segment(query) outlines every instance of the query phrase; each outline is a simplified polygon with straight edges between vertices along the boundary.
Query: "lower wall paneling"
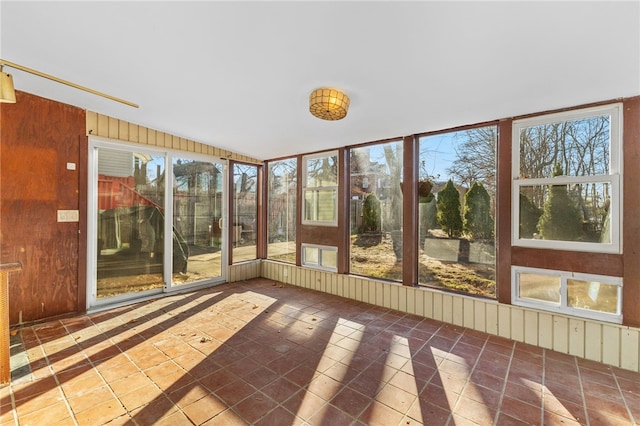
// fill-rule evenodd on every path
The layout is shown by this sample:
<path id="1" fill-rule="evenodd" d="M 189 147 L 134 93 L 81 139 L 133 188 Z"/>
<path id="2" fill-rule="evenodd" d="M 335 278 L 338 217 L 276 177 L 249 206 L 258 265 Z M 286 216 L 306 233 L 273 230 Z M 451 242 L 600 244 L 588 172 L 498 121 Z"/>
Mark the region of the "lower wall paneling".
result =
<path id="1" fill-rule="evenodd" d="M 289 284 L 311 289 L 441 321 L 544 348 L 634 371 L 640 371 L 640 329 L 626 326 L 572 317 L 499 303 L 494 300 L 477 298 L 420 287 L 407 287 L 399 284 L 360 277 L 314 270 L 293 265 L 264 260 L 258 269 L 260 276 Z M 253 271 L 250 266 L 243 264 L 231 267 L 250 268 L 245 273 L 248 277 Z"/>
<path id="2" fill-rule="evenodd" d="M 230 283 L 256 278 L 261 276 L 261 269 L 262 265 L 260 260 L 256 260 L 235 264 L 230 266 L 228 272 L 228 277 L 227 281 Z"/>

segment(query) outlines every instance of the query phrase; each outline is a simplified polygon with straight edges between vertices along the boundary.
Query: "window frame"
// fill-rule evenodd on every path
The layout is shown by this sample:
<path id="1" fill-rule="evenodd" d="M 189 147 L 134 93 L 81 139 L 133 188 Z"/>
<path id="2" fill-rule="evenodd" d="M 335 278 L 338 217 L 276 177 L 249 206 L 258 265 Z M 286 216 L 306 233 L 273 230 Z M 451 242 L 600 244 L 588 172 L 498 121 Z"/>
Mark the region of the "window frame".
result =
<path id="1" fill-rule="evenodd" d="M 566 315 L 596 320 L 621 324 L 622 318 L 623 278 L 618 277 L 554 270 L 519 266 L 513 265 L 511 268 L 511 281 L 512 285 L 511 294 L 512 304 L 516 306 L 521 306 L 537 310 L 548 311 Z M 568 297 L 567 282 L 572 279 L 586 281 L 594 281 L 610 285 L 617 285 L 617 299 L 616 314 L 593 310 L 578 308 L 568 305 Z M 557 303 L 529 298 L 521 298 L 519 294 L 519 273 L 523 272 L 542 275 L 546 275 L 560 279 L 560 302 Z"/>
<path id="2" fill-rule="evenodd" d="M 336 259 L 338 259 L 338 247 L 334 246 L 329 246 L 316 244 L 302 243 L 301 246 L 301 265 L 308 268 L 322 270 L 324 271 L 337 272 L 337 263 L 335 267 L 331 267 L 323 266 L 323 260 L 322 262 L 324 252 L 332 252 L 336 254 Z M 317 263 L 308 263 L 306 256 L 306 249 L 310 249 L 309 248 L 318 250 L 318 259 Z"/>
<path id="3" fill-rule="evenodd" d="M 493 162 L 493 193 L 487 190 L 490 196 L 491 210 L 491 216 L 494 222 L 493 227 L 493 235 L 491 239 L 493 246 L 493 262 L 485 264 L 493 267 L 494 274 L 490 280 L 493 284 L 493 291 L 482 294 L 476 294 L 468 289 L 454 288 L 441 284 L 435 284 L 422 272 L 425 268 L 419 270 L 417 274 L 417 283 L 419 287 L 446 291 L 470 297 L 486 298 L 494 300 L 498 300 L 498 281 L 499 267 L 498 263 L 499 243 L 499 209 L 498 205 L 499 193 L 498 179 L 501 138 L 500 133 L 500 124 L 496 120 L 472 125 L 458 127 L 450 129 L 417 135 L 416 139 L 417 171 L 414 183 L 418 185 L 421 180 L 425 178 L 431 180 L 432 174 L 423 172 L 422 166 L 423 160 L 422 155 L 428 155 L 430 151 L 438 153 L 437 144 L 435 149 L 423 149 L 431 138 L 441 138 L 445 136 L 453 138 L 470 131 L 485 131 L 489 130 L 495 132 L 495 136 L 492 141 L 494 155 Z M 425 265 L 421 253 L 426 254 L 426 245 L 428 240 L 418 224 L 416 232 L 422 244 L 416 249 L 418 268 Z M 469 184 L 467 190 L 471 189 L 473 182 L 480 182 L 487 189 L 490 179 L 477 178 Z M 442 176 L 437 174 L 437 179 L 444 184 L 453 176 L 451 174 Z M 460 204 L 460 214 L 464 225 L 464 215 L 465 201 Z M 416 194 L 415 199 L 418 218 L 420 206 L 419 200 L 420 196 Z M 485 242 L 469 239 L 469 247 Z M 437 193 L 434 193 L 434 214 L 436 214 Z M 450 261 L 445 257 L 433 257 L 440 261 Z M 456 259 L 451 263 L 460 265 L 462 263 Z M 454 163 L 453 159 L 449 163 Z M 450 241 L 455 239 L 446 239 Z"/>
<path id="4" fill-rule="evenodd" d="M 523 247 L 601 253 L 621 253 L 622 249 L 622 136 L 623 126 L 623 112 L 621 103 L 612 104 L 538 116 L 513 121 L 512 128 L 512 245 Z M 611 233 L 611 242 L 605 243 L 521 238 L 519 230 L 520 222 L 520 208 L 519 197 L 521 188 L 529 186 L 545 186 L 579 184 L 585 183 L 609 183 L 611 188 L 611 196 L 609 209 Z M 609 174 L 605 175 L 579 176 L 562 176 L 543 178 L 520 178 L 520 134 L 523 129 L 534 126 L 581 119 L 591 118 L 604 115 L 610 115 L 609 132 Z"/>
<path id="5" fill-rule="evenodd" d="M 258 219 L 260 216 L 260 176 L 262 165 L 238 161 L 231 161 L 229 165 L 229 176 L 230 208 L 229 210 L 231 214 L 228 220 L 228 228 L 234 232 L 229 239 L 229 249 L 231 260 L 231 264 L 234 265 L 245 262 L 249 262 L 258 259 L 258 241 L 257 237 L 258 231 Z M 237 220 L 240 215 L 238 211 L 238 197 L 241 193 L 236 186 L 236 170 L 241 167 L 250 168 L 254 167 L 256 170 L 255 180 L 256 179 L 255 189 L 252 191 L 247 191 L 247 194 L 255 193 L 254 207 L 255 211 L 254 224 L 253 229 L 243 230 L 244 223 L 237 225 Z M 247 247 L 253 247 L 253 254 L 251 257 L 245 255 L 239 259 L 240 249 Z M 253 244 L 243 245 L 244 241 L 243 232 L 253 233 Z M 235 226 L 240 226 L 240 235 L 236 242 Z M 243 172 L 238 176 L 242 176 Z"/>
<path id="6" fill-rule="evenodd" d="M 295 156 L 284 158 L 283 159 L 267 161 L 265 166 L 266 174 L 266 188 L 265 197 L 267 222 L 264 233 L 266 240 L 266 244 L 265 259 L 292 264 L 295 264 L 296 248 L 296 239 L 295 235 L 298 231 L 297 226 L 297 205 L 299 201 L 297 197 L 298 185 L 298 170 L 299 158 Z M 274 257 L 270 250 L 272 243 L 270 242 L 271 234 L 269 231 L 272 209 L 272 198 L 274 195 L 271 191 L 271 185 L 272 179 L 276 176 L 273 172 L 274 165 L 283 164 L 289 162 L 295 162 L 295 179 L 292 180 L 295 189 L 292 196 L 294 204 L 293 213 L 293 223 L 289 223 L 289 216 L 287 213 L 287 229 L 293 228 L 294 236 L 293 240 L 286 240 L 287 245 L 291 244 L 293 247 L 293 254 L 294 260 L 290 261 Z M 286 193 L 290 193 L 287 188 Z M 290 202 L 287 199 L 286 203 Z"/>
<path id="7" fill-rule="evenodd" d="M 302 204 L 301 209 L 301 225 L 307 225 L 319 226 L 338 227 L 338 200 L 339 178 L 340 174 L 339 167 L 339 154 L 338 150 L 312 154 L 302 156 L 302 195 L 300 200 Z M 330 221 L 316 220 L 312 220 L 306 219 L 307 215 L 306 194 L 313 191 L 333 191 L 334 207 L 333 215 L 334 219 Z M 338 169 L 336 176 L 336 185 L 312 186 L 308 186 L 308 161 L 313 159 L 326 158 L 332 157 L 336 157 L 336 166 Z"/>

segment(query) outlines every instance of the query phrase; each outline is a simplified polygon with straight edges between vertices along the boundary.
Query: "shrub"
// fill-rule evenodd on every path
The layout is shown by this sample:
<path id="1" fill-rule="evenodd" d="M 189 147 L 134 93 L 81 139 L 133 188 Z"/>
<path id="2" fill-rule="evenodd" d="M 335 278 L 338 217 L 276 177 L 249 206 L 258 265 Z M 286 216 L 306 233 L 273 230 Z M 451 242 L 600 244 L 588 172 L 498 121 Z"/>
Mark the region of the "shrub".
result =
<path id="1" fill-rule="evenodd" d="M 363 232 L 379 232 L 381 227 L 381 209 L 380 202 L 376 195 L 372 193 L 367 196 L 364 202 L 362 211 L 363 217 L 363 222 L 362 227 Z"/>
<path id="2" fill-rule="evenodd" d="M 437 219 L 443 230 L 451 237 L 456 237 L 460 235 L 462 231 L 462 219 L 460 209 L 460 194 L 453 184 L 452 180 L 449 180 L 443 189 L 438 193 L 436 205 L 437 209 Z"/>
<path id="3" fill-rule="evenodd" d="M 567 185 L 551 185 L 548 198 L 543 207 L 543 212 L 540 218 L 538 225 L 541 235 L 544 239 L 549 240 L 578 241 L 582 236 L 582 215 L 577 205 L 570 197 L 567 189 Z M 554 170 L 554 176 L 560 176 L 564 173 L 559 163 L 557 163 Z"/>
<path id="4" fill-rule="evenodd" d="M 493 237 L 494 231 L 494 221 L 491 215 L 491 203 L 490 196 L 480 181 L 476 181 L 465 195 L 464 216 L 464 220 L 463 229 L 468 235 L 475 239 L 488 239 Z"/>
<path id="5" fill-rule="evenodd" d="M 534 234 L 538 232 L 537 226 L 542 212 L 526 195 L 520 193 L 519 200 L 519 208 L 520 212 L 519 225 L 519 232 L 520 238 L 533 238 Z"/>

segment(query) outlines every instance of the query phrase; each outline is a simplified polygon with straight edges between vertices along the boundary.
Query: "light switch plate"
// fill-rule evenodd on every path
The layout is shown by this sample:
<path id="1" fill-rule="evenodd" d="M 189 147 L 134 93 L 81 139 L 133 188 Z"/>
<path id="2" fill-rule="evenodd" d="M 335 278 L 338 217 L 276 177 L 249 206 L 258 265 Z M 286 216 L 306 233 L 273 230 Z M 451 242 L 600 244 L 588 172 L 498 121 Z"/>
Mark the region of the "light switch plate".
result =
<path id="1" fill-rule="evenodd" d="M 58 210 L 57 213 L 57 221 L 60 222 L 78 222 L 79 220 L 79 211 L 77 210 Z"/>

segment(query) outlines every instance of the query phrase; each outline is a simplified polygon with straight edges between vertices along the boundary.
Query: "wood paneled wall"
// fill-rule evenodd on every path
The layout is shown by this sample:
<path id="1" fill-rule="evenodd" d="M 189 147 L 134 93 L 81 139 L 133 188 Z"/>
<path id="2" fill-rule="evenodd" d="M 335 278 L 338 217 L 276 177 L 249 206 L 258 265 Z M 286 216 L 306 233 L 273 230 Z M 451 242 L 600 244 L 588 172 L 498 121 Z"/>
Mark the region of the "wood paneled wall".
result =
<path id="1" fill-rule="evenodd" d="M 196 153 L 248 163 L 262 164 L 262 161 L 256 159 L 248 156 L 235 153 L 231 151 L 215 147 L 144 127 L 94 112 L 86 111 L 86 135 L 96 136 L 123 141 L 164 148 Z"/>
<path id="2" fill-rule="evenodd" d="M 57 222 L 57 210 L 86 210 L 85 206 L 80 204 L 80 176 L 86 176 L 86 158 L 81 151 L 87 147 L 85 110 L 18 91 L 16 104 L 0 104 L 0 263 L 18 262 L 22 263 L 22 271 L 11 276 L 9 296 L 10 323 L 27 322 L 60 315 L 83 311 L 85 307 L 85 272 L 86 256 L 84 231 L 87 225 L 83 222 Z"/>
<path id="3" fill-rule="evenodd" d="M 623 201 L 622 205 L 623 217 L 623 264 L 624 270 L 623 293 L 623 317 L 625 324 L 640 327 L 640 96 L 626 100 L 623 105 L 624 117 L 623 137 L 624 141 L 623 148 Z"/>

